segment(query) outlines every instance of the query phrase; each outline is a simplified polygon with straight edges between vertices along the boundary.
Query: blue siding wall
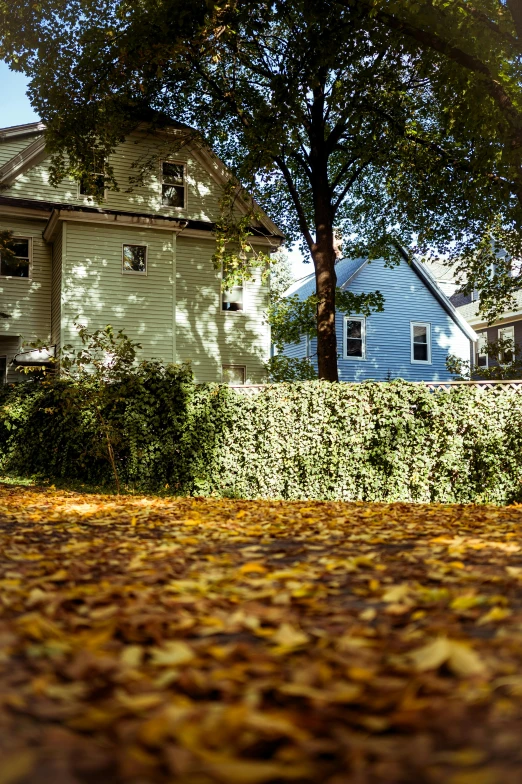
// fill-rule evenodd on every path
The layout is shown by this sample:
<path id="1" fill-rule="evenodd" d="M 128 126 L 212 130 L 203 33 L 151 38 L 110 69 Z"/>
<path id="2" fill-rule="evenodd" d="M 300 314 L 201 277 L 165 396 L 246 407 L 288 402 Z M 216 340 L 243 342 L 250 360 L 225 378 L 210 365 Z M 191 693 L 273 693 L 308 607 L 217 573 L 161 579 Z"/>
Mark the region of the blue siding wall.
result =
<path id="1" fill-rule="evenodd" d="M 452 353 L 466 360 L 470 359 L 470 340 L 442 306 L 411 267 L 404 261 L 398 267 L 386 268 L 382 260 L 377 260 L 365 265 L 349 285 L 349 290 L 358 293 L 380 290 L 385 298 L 384 313 L 374 313 L 366 319 L 366 360 L 343 360 L 343 328 L 344 314 L 338 313 L 336 319 L 337 331 L 339 376 L 341 381 L 386 380 L 390 378 L 401 378 L 413 381 L 431 381 L 452 379 L 445 366 L 447 354 Z M 411 349 L 410 324 L 413 320 L 431 324 L 431 364 L 411 363 Z M 305 357 L 305 342 L 301 341 L 300 346 L 287 346 L 284 353 L 290 356 Z M 310 349 L 314 355 L 316 348 L 314 340 Z"/>

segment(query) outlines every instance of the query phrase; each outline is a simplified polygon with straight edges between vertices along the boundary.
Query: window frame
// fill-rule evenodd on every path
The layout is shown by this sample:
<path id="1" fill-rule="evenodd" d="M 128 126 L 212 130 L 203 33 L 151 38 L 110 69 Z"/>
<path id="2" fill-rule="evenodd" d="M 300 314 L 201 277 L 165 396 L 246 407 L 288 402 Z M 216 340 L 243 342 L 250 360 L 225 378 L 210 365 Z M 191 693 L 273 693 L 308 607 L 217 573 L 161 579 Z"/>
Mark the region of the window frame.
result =
<path id="1" fill-rule="evenodd" d="M 479 354 L 480 343 L 483 338 L 487 347 L 488 342 L 488 335 L 487 331 L 483 332 L 477 332 L 478 339 L 477 342 L 477 349 L 475 355 L 475 367 L 479 369 L 489 369 L 489 357 L 488 353 L 481 355 Z M 486 361 L 485 365 L 479 365 L 478 360 L 479 356 L 483 356 Z"/>
<path id="2" fill-rule="evenodd" d="M 513 347 L 515 343 L 515 330 L 514 325 L 507 325 L 509 326 L 499 327 L 497 333 L 498 337 L 497 339 L 499 342 L 502 338 L 502 333 L 506 331 L 506 330 L 510 330 L 511 334 L 510 338 L 513 342 Z M 512 357 L 511 362 L 504 362 L 499 353 L 498 360 L 500 365 L 504 367 L 508 367 L 509 365 L 513 364 L 515 357 L 514 355 L 515 353 L 513 348 Z"/>
<path id="3" fill-rule="evenodd" d="M 5 359 L 5 372 L 2 374 L 0 371 L 0 386 L 6 384 L 7 384 L 8 364 L 8 359 L 7 355 L 0 355 L 0 362 Z"/>
<path id="4" fill-rule="evenodd" d="M 160 160 L 159 171 L 160 193 L 160 203 L 161 209 L 182 211 L 186 212 L 188 209 L 188 198 L 187 175 L 187 164 L 186 162 L 169 158 Z M 168 183 L 164 183 L 163 176 L 163 163 L 170 163 L 182 167 L 183 171 L 183 180 L 184 204 L 182 207 L 171 205 L 167 205 L 163 203 L 163 185 Z"/>
<path id="5" fill-rule="evenodd" d="M 241 286 L 233 286 L 233 288 L 242 288 L 242 298 L 243 310 L 228 310 L 223 308 L 223 297 L 226 291 L 231 291 L 231 289 L 223 290 L 223 272 L 221 268 L 220 285 L 220 292 L 219 309 L 222 315 L 227 315 L 232 314 L 235 316 L 247 313 L 246 304 L 246 287 L 244 277 Z"/>
<path id="6" fill-rule="evenodd" d="M 343 321 L 343 359 L 351 361 L 367 361 L 367 340 L 366 317 L 362 316 L 357 316 L 345 315 Z M 347 350 L 347 323 L 350 321 L 357 321 L 361 322 L 362 356 L 358 357 L 356 356 L 348 355 Z"/>
<path id="7" fill-rule="evenodd" d="M 227 383 L 227 386 L 245 386 L 247 379 L 247 367 L 246 365 L 231 363 L 223 363 L 221 366 L 221 371 L 222 383 Z M 224 368 L 237 369 L 241 369 L 243 372 L 243 383 L 238 385 L 239 384 L 231 384 L 224 381 Z"/>
<path id="8" fill-rule="evenodd" d="M 431 322 L 426 322 L 412 321 L 410 324 L 410 360 L 411 364 L 421 364 L 425 365 L 432 364 L 432 350 L 431 327 Z M 426 327 L 427 343 L 421 345 L 427 345 L 428 350 L 427 352 L 428 356 L 427 360 L 414 359 L 414 327 Z"/>
<path id="9" fill-rule="evenodd" d="M 13 275 L 4 275 L 0 273 L 0 279 L 9 280 L 32 281 L 33 265 L 33 237 L 23 236 L 13 234 L 12 239 L 13 241 L 24 240 L 28 240 L 28 259 L 29 263 L 28 270 L 28 276 L 26 277 L 19 276 Z"/>
<path id="10" fill-rule="evenodd" d="M 121 269 L 122 275 L 127 275 L 144 277 L 148 277 L 148 243 L 140 242 L 126 242 L 122 244 Z M 145 247 L 145 271 L 143 272 L 138 271 L 134 270 L 126 270 L 124 267 L 124 249 L 126 246 L 130 246 Z"/>

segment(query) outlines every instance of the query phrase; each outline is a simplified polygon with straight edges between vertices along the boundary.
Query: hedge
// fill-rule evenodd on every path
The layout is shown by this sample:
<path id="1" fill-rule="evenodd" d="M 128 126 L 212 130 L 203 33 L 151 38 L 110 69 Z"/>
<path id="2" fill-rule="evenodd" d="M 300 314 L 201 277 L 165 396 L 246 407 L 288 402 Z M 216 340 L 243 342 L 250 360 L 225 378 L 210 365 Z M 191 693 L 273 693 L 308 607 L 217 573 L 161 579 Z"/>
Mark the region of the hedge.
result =
<path id="1" fill-rule="evenodd" d="M 70 479 L 109 485 L 112 480 L 105 435 L 112 441 L 120 480 L 131 489 L 185 494 L 294 499 L 319 499 L 385 501 L 508 503 L 522 501 L 522 397 L 509 390 L 485 391 L 473 386 L 435 393 L 423 386 L 398 380 L 384 383 L 337 384 L 315 381 L 267 386 L 257 394 L 245 395 L 221 385 L 194 385 L 180 368 L 151 369 L 130 384 L 113 387 L 102 412 L 107 428 L 104 432 L 85 385 L 63 380 L 7 386 L 0 394 L 0 470 L 50 479 Z"/>

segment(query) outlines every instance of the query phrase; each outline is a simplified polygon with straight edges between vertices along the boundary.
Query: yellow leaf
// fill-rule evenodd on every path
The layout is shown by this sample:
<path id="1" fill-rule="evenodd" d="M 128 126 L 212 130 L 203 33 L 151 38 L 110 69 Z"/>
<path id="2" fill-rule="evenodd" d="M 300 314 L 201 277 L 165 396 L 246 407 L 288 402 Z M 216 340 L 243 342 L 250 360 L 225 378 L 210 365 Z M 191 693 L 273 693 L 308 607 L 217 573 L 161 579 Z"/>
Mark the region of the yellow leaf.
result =
<path id="1" fill-rule="evenodd" d="M 184 641 L 168 641 L 160 648 L 151 648 L 152 664 L 158 666 L 177 666 L 186 664 L 193 660 L 195 655 L 191 648 Z"/>
<path id="2" fill-rule="evenodd" d="M 415 669 L 420 672 L 429 670 L 436 669 L 446 662 L 449 657 L 450 653 L 449 641 L 445 637 L 440 637 L 420 648 L 414 651 L 410 655 L 414 663 Z"/>
<path id="3" fill-rule="evenodd" d="M 511 615 L 511 611 L 507 608 L 500 607 L 496 606 L 498 607 L 494 607 L 477 621 L 477 625 L 481 625 L 498 621 L 502 621 Z"/>
<path id="4" fill-rule="evenodd" d="M 262 784 L 273 780 L 281 781 L 310 778 L 310 765 L 284 765 L 280 763 L 257 761 L 228 761 L 212 764 L 210 768 L 212 774 L 223 784 Z"/>
<path id="5" fill-rule="evenodd" d="M 267 568 L 264 565 L 257 562 L 251 562 L 244 564 L 240 567 L 239 571 L 241 574 L 258 573 L 263 574 L 267 572 Z"/>
<path id="6" fill-rule="evenodd" d="M 120 661 L 126 666 L 134 668 L 139 667 L 142 662 L 143 658 L 143 647 L 136 645 L 129 645 L 124 648 L 120 656 Z"/>
<path id="7" fill-rule="evenodd" d="M 29 750 L 23 750 L 13 753 L 3 758 L 0 767 L 0 784 L 15 784 L 28 775 L 33 769 L 36 759 L 34 752 Z"/>
<path id="8" fill-rule="evenodd" d="M 440 637 L 410 654 L 417 671 L 425 671 L 435 669 L 446 663 L 454 674 L 463 677 L 485 674 L 486 669 L 476 652 L 461 642 L 453 641 L 443 637 Z"/>
<path id="9" fill-rule="evenodd" d="M 467 610 L 472 608 L 483 602 L 482 598 L 472 594 L 466 594 L 457 597 L 450 603 L 450 608 L 456 610 Z"/>
<path id="10" fill-rule="evenodd" d="M 386 591 L 382 597 L 382 601 L 389 603 L 395 603 L 400 602 L 406 598 L 410 593 L 410 587 L 406 584 L 399 585 L 393 586 Z"/>
<path id="11" fill-rule="evenodd" d="M 279 628 L 272 638 L 273 641 L 282 646 L 288 648 L 295 648 L 307 644 L 309 641 L 309 637 L 304 632 L 288 623 L 283 623 Z"/>
<path id="12" fill-rule="evenodd" d="M 138 712 L 145 711 L 155 707 L 162 703 L 164 699 L 162 695 L 157 693 L 129 694 L 123 691 L 118 691 L 116 695 L 119 703 L 124 707 L 130 710 Z"/>

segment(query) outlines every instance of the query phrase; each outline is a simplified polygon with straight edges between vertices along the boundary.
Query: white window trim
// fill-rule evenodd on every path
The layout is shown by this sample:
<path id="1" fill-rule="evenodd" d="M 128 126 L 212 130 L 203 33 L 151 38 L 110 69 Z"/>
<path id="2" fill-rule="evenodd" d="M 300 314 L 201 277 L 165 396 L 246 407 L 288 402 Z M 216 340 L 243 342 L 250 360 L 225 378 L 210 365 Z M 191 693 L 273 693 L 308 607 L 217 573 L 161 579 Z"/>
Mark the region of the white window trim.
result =
<path id="1" fill-rule="evenodd" d="M 188 195 L 187 172 L 187 164 L 186 162 L 170 158 L 165 158 L 160 160 L 159 171 L 160 193 L 160 207 L 164 210 L 174 210 L 178 212 L 187 212 L 188 208 Z M 163 204 L 163 185 L 169 183 L 164 183 L 163 178 L 163 163 L 171 163 L 183 167 L 184 207 L 177 207 Z"/>
<path id="2" fill-rule="evenodd" d="M 413 364 L 424 364 L 422 365 L 432 364 L 431 330 L 431 323 L 427 322 L 410 322 L 410 340 L 411 362 Z M 414 359 L 414 327 L 418 327 L 427 327 L 427 336 L 428 358 L 427 360 L 418 360 Z"/>
<path id="3" fill-rule="evenodd" d="M 122 266 L 121 270 L 123 275 L 129 275 L 141 277 L 148 277 L 148 244 L 140 242 L 126 242 L 122 244 Z M 141 272 L 133 270 L 128 270 L 124 269 L 124 246 L 137 246 L 145 248 L 145 272 Z"/>
<path id="4" fill-rule="evenodd" d="M 235 311 L 231 310 L 223 310 L 223 296 L 226 290 L 223 289 L 223 273 L 221 269 L 220 284 L 219 307 L 220 313 L 226 317 L 230 316 L 235 317 L 244 315 L 247 313 L 246 302 L 246 291 L 247 293 L 246 283 L 244 279 L 241 286 L 243 291 L 243 309 Z"/>
<path id="5" fill-rule="evenodd" d="M 351 361 L 366 361 L 367 356 L 366 343 L 366 317 L 345 315 L 343 321 L 343 359 Z M 348 321 L 360 321 L 362 325 L 361 329 L 362 347 L 362 357 L 349 356 L 347 353 L 347 325 Z"/>
<path id="6" fill-rule="evenodd" d="M 28 240 L 29 264 L 29 272 L 28 277 L 22 277 L 10 275 L 0 275 L 0 279 L 22 281 L 32 281 L 33 265 L 33 238 L 31 237 L 21 235 L 13 234 L 12 237 L 13 240 Z"/>
<path id="7" fill-rule="evenodd" d="M 7 382 L 8 362 L 8 360 L 7 355 L 0 355 L 0 361 L 5 359 L 5 373 L 3 377 L 0 374 L 0 385 L 8 383 Z"/>
<path id="8" fill-rule="evenodd" d="M 509 339 L 511 339 L 514 345 L 515 337 L 515 331 L 513 325 L 508 325 L 510 326 L 502 327 L 498 328 L 498 340 L 502 339 L 502 333 L 509 331 L 510 333 Z M 501 360 L 499 355 L 498 359 L 500 366 L 507 367 L 513 363 L 511 362 L 504 363 Z"/>
<path id="9" fill-rule="evenodd" d="M 487 347 L 488 340 L 488 336 L 487 332 L 481 332 L 477 333 L 478 337 L 477 344 L 477 348 L 475 358 L 475 367 L 478 369 L 489 369 L 489 354 L 481 355 L 479 353 L 480 343 L 480 339 L 484 337 Z M 485 357 L 486 362 L 485 366 L 480 366 L 478 363 L 478 359 L 479 355 Z"/>
<path id="10" fill-rule="evenodd" d="M 243 384 L 238 386 L 244 386 L 246 384 L 248 376 L 247 373 L 247 366 L 245 365 L 233 363 L 224 363 L 221 365 L 222 383 L 224 383 L 224 369 L 227 368 L 239 369 L 243 370 L 244 378 Z M 231 386 L 237 386 L 237 385 L 228 384 Z"/>

